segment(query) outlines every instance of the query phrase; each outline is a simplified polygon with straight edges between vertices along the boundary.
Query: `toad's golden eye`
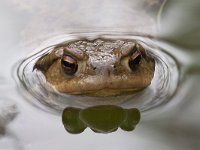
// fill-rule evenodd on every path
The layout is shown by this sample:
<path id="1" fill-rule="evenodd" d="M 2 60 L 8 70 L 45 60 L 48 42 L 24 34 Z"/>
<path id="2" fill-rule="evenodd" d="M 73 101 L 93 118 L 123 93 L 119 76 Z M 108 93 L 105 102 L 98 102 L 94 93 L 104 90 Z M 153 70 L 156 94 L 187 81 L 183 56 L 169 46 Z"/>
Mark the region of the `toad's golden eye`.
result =
<path id="1" fill-rule="evenodd" d="M 63 55 L 61 61 L 62 70 L 63 70 L 66 75 L 74 75 L 76 72 L 78 68 L 78 64 L 76 59 L 68 55 Z"/>
<path id="2" fill-rule="evenodd" d="M 137 50 L 130 56 L 129 61 L 128 63 L 131 70 L 134 71 L 137 69 L 140 63 L 141 59 L 142 55 L 141 57 L 141 52 Z"/>

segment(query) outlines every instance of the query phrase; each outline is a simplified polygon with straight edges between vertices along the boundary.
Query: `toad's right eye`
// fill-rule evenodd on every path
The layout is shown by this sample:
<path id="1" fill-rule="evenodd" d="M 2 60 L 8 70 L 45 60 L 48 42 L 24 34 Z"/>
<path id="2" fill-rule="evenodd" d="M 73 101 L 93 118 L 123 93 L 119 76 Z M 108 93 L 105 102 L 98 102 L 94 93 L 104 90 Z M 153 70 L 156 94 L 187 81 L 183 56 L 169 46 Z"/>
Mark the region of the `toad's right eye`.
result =
<path id="1" fill-rule="evenodd" d="M 62 70 L 63 70 L 66 75 L 73 75 L 77 72 L 78 66 L 77 60 L 75 58 L 68 55 L 63 55 L 61 61 Z"/>
<path id="2" fill-rule="evenodd" d="M 129 60 L 128 64 L 129 62 L 129 66 L 133 72 L 134 71 L 135 71 L 139 65 L 141 60 L 141 54 L 138 50 L 130 56 Z"/>

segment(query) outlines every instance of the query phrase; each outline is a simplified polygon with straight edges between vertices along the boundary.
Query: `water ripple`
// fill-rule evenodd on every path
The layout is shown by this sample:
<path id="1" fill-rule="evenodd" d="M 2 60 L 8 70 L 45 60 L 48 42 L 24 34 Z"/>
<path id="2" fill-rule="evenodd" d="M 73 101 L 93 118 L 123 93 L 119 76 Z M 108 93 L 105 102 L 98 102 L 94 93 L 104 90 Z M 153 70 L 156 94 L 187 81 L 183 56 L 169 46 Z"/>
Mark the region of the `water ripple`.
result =
<path id="1" fill-rule="evenodd" d="M 116 34 L 109 34 L 105 35 L 94 33 L 80 33 L 78 34 L 62 35 L 46 41 L 36 49 L 35 53 L 31 55 L 20 63 L 17 69 L 17 82 L 19 86 L 20 84 L 22 94 L 25 96 L 27 100 L 33 104 L 43 109 L 52 108 L 51 110 L 62 111 L 66 106 L 82 107 L 94 105 L 109 104 L 113 104 L 122 106 L 128 108 L 136 107 L 141 111 L 145 111 L 154 108 L 171 100 L 176 91 L 179 81 L 179 73 L 177 64 L 175 59 L 170 55 L 156 45 L 154 41 L 148 38 L 134 35 Z M 81 38 L 85 37 L 90 39 L 102 37 L 104 38 L 121 39 L 136 39 L 146 48 L 148 53 L 155 59 L 155 73 L 151 85 L 144 90 L 135 94 L 123 96 L 101 98 L 97 97 L 79 96 L 75 96 L 64 94 L 59 93 L 54 91 L 51 86 L 49 86 L 45 79 L 44 75 L 39 71 L 33 70 L 33 66 L 40 57 L 50 52 L 54 46 L 60 43 Z"/>

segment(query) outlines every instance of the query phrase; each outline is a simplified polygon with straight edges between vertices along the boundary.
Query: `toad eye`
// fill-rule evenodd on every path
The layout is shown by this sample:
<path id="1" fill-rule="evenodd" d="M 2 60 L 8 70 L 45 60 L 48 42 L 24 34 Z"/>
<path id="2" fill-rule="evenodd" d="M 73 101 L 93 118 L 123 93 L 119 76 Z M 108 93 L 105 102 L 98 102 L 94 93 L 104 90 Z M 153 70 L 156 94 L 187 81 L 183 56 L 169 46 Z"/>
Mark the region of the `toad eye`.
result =
<path id="1" fill-rule="evenodd" d="M 63 55 L 61 61 L 62 70 L 63 70 L 65 74 L 69 75 L 73 75 L 77 72 L 78 66 L 77 60 L 74 58 L 68 55 Z"/>
<path id="2" fill-rule="evenodd" d="M 141 52 L 137 50 L 135 50 L 137 51 L 133 53 L 130 57 L 128 63 L 131 70 L 134 71 L 137 69 L 141 61 L 141 56 L 142 58 L 141 53 Z"/>

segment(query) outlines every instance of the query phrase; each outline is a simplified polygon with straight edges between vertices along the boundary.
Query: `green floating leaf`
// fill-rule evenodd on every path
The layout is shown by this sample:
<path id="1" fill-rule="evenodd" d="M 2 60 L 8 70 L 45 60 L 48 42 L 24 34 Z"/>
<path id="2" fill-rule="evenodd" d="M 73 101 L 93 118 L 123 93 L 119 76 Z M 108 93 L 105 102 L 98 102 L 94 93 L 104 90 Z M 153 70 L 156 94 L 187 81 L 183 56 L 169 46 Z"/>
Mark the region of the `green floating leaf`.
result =
<path id="1" fill-rule="evenodd" d="M 139 123 L 140 119 L 140 113 L 138 109 L 134 108 L 125 110 L 126 112 L 126 117 L 122 124 L 121 123 L 120 128 L 126 131 L 130 131 L 134 130 L 136 125 Z"/>
<path id="2" fill-rule="evenodd" d="M 87 108 L 81 111 L 80 114 L 80 120 L 81 120 L 89 127 L 94 131 L 97 132 L 103 133 L 107 133 L 115 131 L 123 121 L 126 113 L 125 112 L 123 108 L 116 106 L 106 105 L 108 106 L 98 106 Z"/>
<path id="3" fill-rule="evenodd" d="M 118 130 L 118 128 L 116 128 L 111 131 L 107 132 L 103 132 L 103 133 L 107 133 L 114 132 Z M 90 129 L 96 133 L 102 133 L 102 130 L 101 132 L 93 129 Z"/>
<path id="4" fill-rule="evenodd" d="M 65 129 L 70 133 L 77 134 L 83 132 L 87 126 L 91 128 L 94 132 L 99 133 L 108 133 L 116 131 L 119 127 L 124 130 L 127 131 L 132 131 L 139 122 L 140 118 L 140 114 L 139 110 L 135 108 L 129 109 L 124 109 L 120 107 L 113 105 L 102 105 L 100 106 L 96 106 L 87 108 L 82 110 L 83 109 L 73 108 L 72 107 L 66 108 L 63 112 L 62 119 Z"/>
<path id="5" fill-rule="evenodd" d="M 62 121 L 66 130 L 70 133 L 75 134 L 81 133 L 82 132 L 86 129 L 86 125 L 79 119 L 79 113 L 81 109 L 69 107 L 67 108 L 63 111 L 62 117 Z"/>

